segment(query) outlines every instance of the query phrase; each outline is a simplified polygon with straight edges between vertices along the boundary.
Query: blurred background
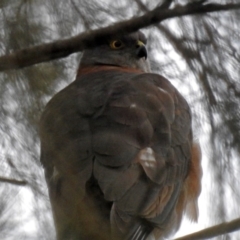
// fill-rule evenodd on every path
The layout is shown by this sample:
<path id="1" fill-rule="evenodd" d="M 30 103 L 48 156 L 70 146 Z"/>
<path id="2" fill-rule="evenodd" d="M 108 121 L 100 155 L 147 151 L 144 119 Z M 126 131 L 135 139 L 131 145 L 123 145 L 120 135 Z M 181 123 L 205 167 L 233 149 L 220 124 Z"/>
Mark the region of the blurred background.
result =
<path id="1" fill-rule="evenodd" d="M 171 19 L 143 30 L 148 37 L 148 50 L 153 72 L 157 72 L 170 80 L 179 90 L 187 100 L 191 107 L 193 118 L 194 139 L 201 144 L 203 157 L 202 162 L 204 170 L 202 185 L 202 194 L 199 200 L 200 210 L 199 224 L 192 224 L 185 219 L 178 235 L 182 235 L 215 224 L 231 220 L 240 216 L 240 189 L 239 185 L 240 167 L 240 63 L 240 10 L 225 12 L 218 12 Z M 77 53 L 66 58 L 36 65 L 19 70 L 13 70 L 0 73 L 0 239 L 5 240 L 21 239 L 28 240 L 53 240 L 55 236 L 48 194 L 43 171 L 39 158 L 38 121 L 44 106 L 54 94 L 74 80 L 77 67 L 81 54 Z M 98 0 L 0 0 L 0 55 L 8 54 L 16 50 L 60 39 L 68 38 L 84 31 L 103 27 L 115 22 L 125 20 L 131 17 L 139 16 L 161 4 L 162 0 L 120 0 L 116 1 Z M 23 186 L 4 182 L 1 178 L 6 178 L 27 181 L 27 185 Z M 215 239 L 228 240 L 240 239 L 240 234 L 234 233 L 220 237 Z M 190 2 L 176 0 L 172 2 L 172 7 Z M 209 2 L 222 4 L 239 1 L 222 0 Z"/>

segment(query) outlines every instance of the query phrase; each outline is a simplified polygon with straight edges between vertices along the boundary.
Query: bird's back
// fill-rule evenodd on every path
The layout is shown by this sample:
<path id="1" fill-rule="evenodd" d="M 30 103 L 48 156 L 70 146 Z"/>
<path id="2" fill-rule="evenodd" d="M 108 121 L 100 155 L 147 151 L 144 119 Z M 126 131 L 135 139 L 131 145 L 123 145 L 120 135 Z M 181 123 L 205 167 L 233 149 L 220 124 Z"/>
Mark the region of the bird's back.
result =
<path id="1" fill-rule="evenodd" d="M 187 103 L 174 87 L 164 78 L 156 74 L 144 73 L 137 70 L 117 67 L 102 67 L 97 68 L 80 70 L 76 80 L 52 99 L 47 106 L 42 116 L 40 126 L 41 148 L 41 160 L 44 166 L 57 230 L 59 239 L 82 239 L 92 231 L 97 231 L 96 235 L 92 234 L 92 239 L 99 235 L 99 231 L 107 233 L 111 232 L 116 236 L 126 239 L 146 239 L 150 232 L 159 238 L 169 234 L 179 227 L 183 212 L 187 208 L 188 202 L 192 202 L 191 214 L 194 215 L 196 200 L 200 191 L 200 186 L 192 191 L 192 186 L 189 182 L 197 182 L 200 178 L 199 156 L 192 142 L 191 123 L 190 111 Z M 97 228 L 90 228 L 91 223 Z M 193 154 L 196 158 L 192 164 Z M 190 181 L 188 176 L 192 172 Z"/>

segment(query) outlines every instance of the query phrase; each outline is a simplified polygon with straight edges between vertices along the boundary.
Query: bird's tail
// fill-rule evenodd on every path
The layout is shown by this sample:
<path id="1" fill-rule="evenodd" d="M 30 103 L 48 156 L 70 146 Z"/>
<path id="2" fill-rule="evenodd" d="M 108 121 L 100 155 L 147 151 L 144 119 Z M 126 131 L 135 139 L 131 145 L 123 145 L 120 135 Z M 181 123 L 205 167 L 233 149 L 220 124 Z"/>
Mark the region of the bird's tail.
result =
<path id="1" fill-rule="evenodd" d="M 120 237 L 120 239 L 129 240 L 155 240 L 151 234 L 153 227 L 149 225 L 146 220 L 142 220 L 141 218 L 137 218 L 129 215 L 116 208 L 115 204 L 113 204 L 111 212 L 111 222 L 113 234 Z"/>

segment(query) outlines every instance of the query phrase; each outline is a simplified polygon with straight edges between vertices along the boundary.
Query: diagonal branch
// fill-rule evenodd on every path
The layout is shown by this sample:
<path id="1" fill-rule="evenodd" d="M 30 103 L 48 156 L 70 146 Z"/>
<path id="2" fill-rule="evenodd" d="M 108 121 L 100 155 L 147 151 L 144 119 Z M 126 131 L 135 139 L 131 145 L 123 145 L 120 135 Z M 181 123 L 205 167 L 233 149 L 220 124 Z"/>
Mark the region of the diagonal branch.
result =
<path id="1" fill-rule="evenodd" d="M 235 219 L 235 220 L 210 227 L 200 231 L 178 238 L 174 239 L 175 240 L 193 240 L 208 239 L 219 236 L 223 234 L 225 234 L 240 230 L 240 218 Z"/>
<path id="2" fill-rule="evenodd" d="M 0 175 L 0 182 L 13 184 L 14 185 L 23 186 L 27 185 L 27 181 L 23 180 L 18 180 L 9 178 L 1 177 Z"/>
<path id="3" fill-rule="evenodd" d="M 164 9 L 160 6 L 142 16 L 129 19 L 101 29 L 93 30 L 89 32 L 85 32 L 74 37 L 28 48 L 16 51 L 11 54 L 0 57 L 0 71 L 11 69 L 17 69 L 52 60 L 65 57 L 75 52 L 82 51 L 83 49 L 90 48 L 102 43 L 104 39 L 105 39 L 111 35 L 122 33 L 130 33 L 142 28 L 155 24 L 167 19 L 189 15 L 197 14 L 201 14 L 220 11 L 235 10 L 240 8 L 240 4 L 227 4 L 223 5 L 219 4 L 195 4 L 191 3 L 184 6 L 178 6 L 172 9 Z"/>

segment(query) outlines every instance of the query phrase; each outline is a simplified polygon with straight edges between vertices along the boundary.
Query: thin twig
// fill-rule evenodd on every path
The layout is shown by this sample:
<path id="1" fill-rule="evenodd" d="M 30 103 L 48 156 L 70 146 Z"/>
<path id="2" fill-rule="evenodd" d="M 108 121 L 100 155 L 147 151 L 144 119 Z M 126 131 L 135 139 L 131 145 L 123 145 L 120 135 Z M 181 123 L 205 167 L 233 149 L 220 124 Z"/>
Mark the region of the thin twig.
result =
<path id="1" fill-rule="evenodd" d="M 9 178 L 1 177 L 0 178 L 0 182 L 12 184 L 14 185 L 23 186 L 27 185 L 27 181 L 23 180 L 18 180 Z"/>
<path id="2" fill-rule="evenodd" d="M 220 235 L 229 233 L 240 230 L 240 218 L 238 218 L 234 220 L 229 222 L 219 224 L 212 227 L 207 228 L 197 232 L 179 238 L 173 239 L 176 240 L 193 240 L 208 239 L 213 238 Z"/>
<path id="3" fill-rule="evenodd" d="M 236 4 L 227 4 L 223 5 L 219 4 L 207 4 L 203 5 L 199 4 L 193 4 L 189 4 L 184 6 L 178 6 L 172 9 L 168 9 L 162 10 L 161 6 L 160 6 L 140 17 L 136 17 L 129 20 L 123 21 L 107 27 L 80 34 L 74 37 L 45 44 L 16 51 L 11 54 L 0 57 L 0 71 L 11 69 L 17 69 L 52 60 L 65 57 L 75 52 L 81 51 L 84 49 L 100 45 L 103 41 L 111 35 L 116 35 L 120 33 L 130 33 L 136 31 L 141 28 L 147 27 L 167 19 L 189 15 L 206 13 L 220 11 L 235 10 L 240 8 L 240 3 Z"/>

